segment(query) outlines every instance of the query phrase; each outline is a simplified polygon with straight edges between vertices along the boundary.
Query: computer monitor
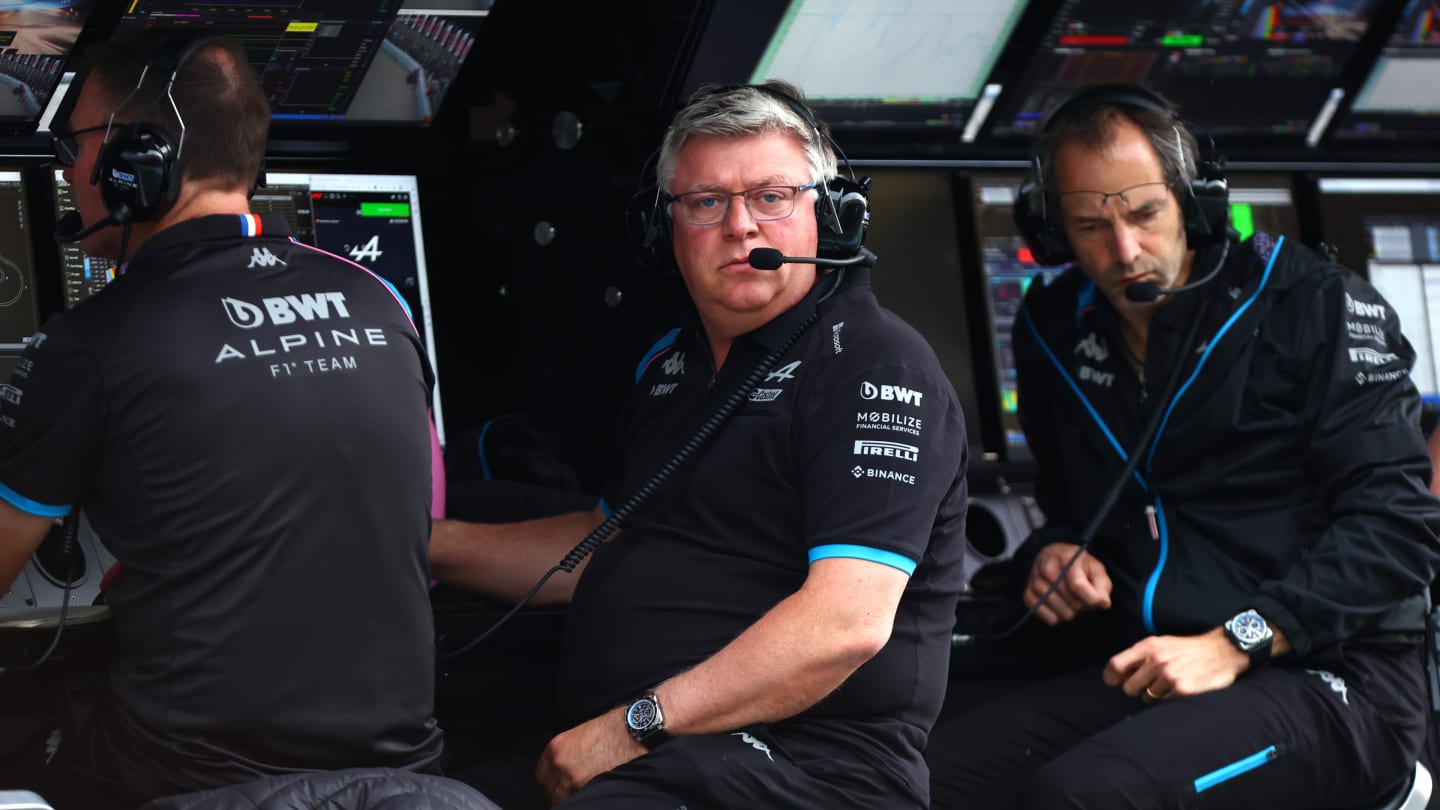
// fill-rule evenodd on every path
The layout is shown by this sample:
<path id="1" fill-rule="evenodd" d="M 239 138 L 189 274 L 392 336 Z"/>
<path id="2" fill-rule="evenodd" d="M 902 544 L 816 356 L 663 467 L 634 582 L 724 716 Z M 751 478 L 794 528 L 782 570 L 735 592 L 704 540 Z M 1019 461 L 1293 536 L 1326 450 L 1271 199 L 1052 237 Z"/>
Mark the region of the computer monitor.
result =
<path id="1" fill-rule="evenodd" d="M 26 194 L 22 173 L 18 168 L 0 168 L 0 397 L 13 398 L 18 396 L 17 389 L 8 386 L 24 351 L 40 327 L 40 308 L 38 303 L 35 271 L 30 241 L 32 220 L 26 205 Z"/>
<path id="2" fill-rule="evenodd" d="M 784 3 L 737 0 L 715 5 L 697 50 L 684 91 L 685 97 L 702 83 L 755 83 L 771 78 L 785 79 L 801 87 L 821 118 L 836 130 L 874 129 L 883 132 L 950 129 L 961 133 L 985 90 L 986 80 L 1025 7 L 1025 0 L 912 0 L 906 3 L 794 0 Z"/>
<path id="3" fill-rule="evenodd" d="M 1365 274 L 1393 309 L 1418 356 L 1411 377 L 1430 406 L 1440 405 L 1440 178 L 1385 178 L 1321 177 L 1318 183 L 1323 240 L 1337 246 L 1340 262 Z M 1358 319 L 1351 333 L 1358 343 L 1369 334 Z M 1381 352 L 1386 348 L 1383 344 L 1373 346 Z"/>
<path id="4" fill-rule="evenodd" d="M 297 239 L 357 263 L 390 282 L 407 302 L 433 369 L 439 375 L 417 178 L 413 175 L 366 174 L 330 172 L 268 171 L 265 186 L 257 190 L 249 202 L 254 213 L 283 213 Z M 438 383 L 434 392 L 434 419 L 443 444 L 445 437 Z"/>
<path id="5" fill-rule="evenodd" d="M 1007 461 L 1026 461 L 1031 458 L 1018 420 L 1018 399 L 1012 337 L 1016 316 L 1030 284 L 1039 277 L 1047 281 L 1064 268 L 1042 266 L 1036 260 L 1014 222 L 1014 201 L 1018 187 L 1028 174 L 1022 170 L 976 170 L 968 173 L 970 199 L 976 243 L 985 291 L 980 311 L 988 326 L 989 359 L 986 379 L 981 380 L 982 401 L 997 412 Z M 1244 241 L 1258 232 L 1298 239 L 1299 219 L 1296 211 L 1293 181 L 1290 175 L 1269 173 L 1230 174 L 1230 223 Z"/>
<path id="6" fill-rule="evenodd" d="M 87 299 L 115 278 L 117 270 L 116 265 L 112 260 L 95 258 L 86 253 L 78 243 L 66 243 L 59 246 L 61 279 L 64 308 L 70 309 Z M 56 220 L 75 209 L 73 191 L 63 175 L 63 169 L 50 168 Z"/>
<path id="7" fill-rule="evenodd" d="M 1045 114 L 1076 89 L 1091 84 L 1122 82 L 1145 85 L 1177 103 L 1184 118 L 1198 129 L 1211 135 L 1290 140 L 1307 139 L 1329 105 L 1341 101 L 1336 85 L 1370 23 L 1380 0 L 1239 0 L 1230 3 L 1207 0 L 1157 0 L 1145 3 L 1118 3 L 1113 0 L 1063 0 L 1016 87 L 1001 102 L 991 130 L 995 137 L 1030 136 Z"/>
<path id="8" fill-rule="evenodd" d="M 92 9 L 93 0 L 11 0 L 0 5 L 0 90 L 9 92 L 0 92 L 0 124 L 15 126 L 32 124 L 41 118 L 60 82 L 66 62 Z"/>
<path id="9" fill-rule="evenodd" d="M 957 232 L 958 215 L 952 170 L 941 169 L 858 166 L 857 174 L 871 176 L 873 183 L 869 197 L 872 221 L 865 244 L 879 257 L 872 275 L 872 287 L 881 305 L 899 315 L 925 337 L 934 350 L 943 369 L 958 394 L 966 419 L 972 458 L 979 460 L 985 450 L 978 420 L 980 404 L 976 390 L 959 238 Z"/>
<path id="10" fill-rule="evenodd" d="M 1359 89 L 1348 111 L 1335 124 L 1333 136 L 1337 142 L 1378 143 L 1397 141 L 1425 141 L 1431 143 L 1440 136 L 1440 67 L 1440 0 L 1407 0 L 1402 13 L 1370 72 Z"/>
<path id="11" fill-rule="evenodd" d="M 228 36 L 242 44 L 270 99 L 273 117 L 277 122 L 342 123 L 430 123 L 472 50 L 480 27 L 494 0 L 276 0 L 237 2 L 201 0 L 130 0 L 116 27 L 121 32 L 152 28 L 181 28 Z"/>

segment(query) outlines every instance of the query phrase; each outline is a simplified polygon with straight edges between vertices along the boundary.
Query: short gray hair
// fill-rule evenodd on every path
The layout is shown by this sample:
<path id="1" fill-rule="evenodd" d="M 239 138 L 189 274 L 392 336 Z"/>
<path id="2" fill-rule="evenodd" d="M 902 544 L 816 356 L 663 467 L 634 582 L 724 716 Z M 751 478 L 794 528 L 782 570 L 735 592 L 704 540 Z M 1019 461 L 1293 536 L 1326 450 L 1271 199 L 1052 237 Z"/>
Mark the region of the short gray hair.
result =
<path id="1" fill-rule="evenodd" d="M 810 182 L 819 184 L 837 175 L 837 159 L 823 130 L 824 124 L 817 120 L 797 87 L 779 80 L 769 80 L 761 86 L 789 97 L 808 111 L 815 126 L 805 120 L 797 111 L 771 93 L 751 85 L 701 87 L 674 117 L 662 143 L 656 174 L 660 193 L 668 193 L 674 174 L 677 155 L 691 135 L 734 137 L 788 132 L 801 140 L 810 172 Z"/>

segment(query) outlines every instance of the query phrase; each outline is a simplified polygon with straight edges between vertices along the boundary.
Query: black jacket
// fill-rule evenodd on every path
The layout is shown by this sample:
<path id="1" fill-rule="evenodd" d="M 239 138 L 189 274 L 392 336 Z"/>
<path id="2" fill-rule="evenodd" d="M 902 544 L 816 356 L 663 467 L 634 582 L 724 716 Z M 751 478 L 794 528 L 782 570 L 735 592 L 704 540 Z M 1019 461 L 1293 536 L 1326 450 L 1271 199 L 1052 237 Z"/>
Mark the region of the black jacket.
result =
<path id="1" fill-rule="evenodd" d="M 1220 276 L 1199 290 L 1174 296 L 1152 319 L 1144 378 L 1130 368 L 1113 308 L 1076 267 L 1046 285 L 1032 284 L 1014 331 L 1022 423 L 1038 464 L 1037 498 L 1049 521 L 1016 557 L 1026 569 L 1040 547 L 1059 538 L 1074 541 L 1117 476 L 1177 366 L 1176 390 L 1136 473 L 1097 533 L 1092 551 L 1115 580 L 1115 606 L 1139 619 L 1150 634 L 1204 633 L 1245 608 L 1255 608 L 1284 632 L 1299 658 L 1334 651 L 1344 641 L 1396 629 L 1420 630 L 1424 592 L 1440 563 L 1440 502 L 1426 490 L 1431 467 L 1418 426 L 1420 401 L 1408 373 L 1415 357 L 1390 306 L 1359 276 L 1283 239 L 1276 243 L 1264 236 L 1232 246 Z M 1196 274 L 1207 271 L 1220 256 L 1216 247 L 1196 257 Z M 1193 349 L 1181 348 L 1189 324 L 1201 318 Z"/>

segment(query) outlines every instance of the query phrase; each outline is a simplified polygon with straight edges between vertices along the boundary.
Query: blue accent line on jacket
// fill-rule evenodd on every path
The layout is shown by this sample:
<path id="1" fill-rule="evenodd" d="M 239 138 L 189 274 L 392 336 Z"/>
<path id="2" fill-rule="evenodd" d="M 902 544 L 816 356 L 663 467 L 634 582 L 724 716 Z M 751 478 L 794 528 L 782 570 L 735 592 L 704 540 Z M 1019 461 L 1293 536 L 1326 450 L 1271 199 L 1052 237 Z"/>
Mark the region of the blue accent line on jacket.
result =
<path id="1" fill-rule="evenodd" d="M 672 346 L 677 340 L 680 331 L 676 327 L 664 335 L 651 347 L 641 360 L 636 369 L 635 376 L 635 382 L 639 382 L 650 362 L 659 354 Z"/>
<path id="2" fill-rule="evenodd" d="M 1055 367 L 1063 379 L 1080 400 L 1082 404 L 1105 436 L 1122 461 L 1129 460 L 1126 452 L 1095 409 L 1066 370 L 1062 362 L 1057 358 L 1039 333 L 1027 308 L 1022 307 L 1021 313 L 1040 347 Z M 1143 489 L 1149 492 L 1149 487 L 1137 469 L 1134 476 Z"/>
<path id="3" fill-rule="evenodd" d="M 1168 556 L 1168 526 L 1166 522 L 1164 508 L 1160 497 L 1157 492 L 1154 497 L 1154 504 L 1159 537 L 1160 551 L 1156 566 L 1147 582 L 1143 602 L 1143 621 L 1147 631 L 1153 635 L 1157 633 L 1153 617 L 1153 600 L 1160 576 L 1166 564 Z"/>
<path id="4" fill-rule="evenodd" d="M 1197 794 L 1223 783 L 1268 763 L 1278 757 L 1276 746 L 1272 745 L 1263 750 L 1197 778 L 1193 783 Z"/>
<path id="5" fill-rule="evenodd" d="M 492 419 L 485 422 L 482 427 L 477 442 L 477 454 L 480 465 L 483 480 L 492 480 L 492 472 L 485 451 L 485 439 L 489 429 L 493 424 L 494 420 Z"/>
<path id="6" fill-rule="evenodd" d="M 0 497 L 21 511 L 38 516 L 56 518 L 65 517 L 71 510 L 70 505 L 49 505 L 27 498 L 4 484 L 0 484 Z"/>

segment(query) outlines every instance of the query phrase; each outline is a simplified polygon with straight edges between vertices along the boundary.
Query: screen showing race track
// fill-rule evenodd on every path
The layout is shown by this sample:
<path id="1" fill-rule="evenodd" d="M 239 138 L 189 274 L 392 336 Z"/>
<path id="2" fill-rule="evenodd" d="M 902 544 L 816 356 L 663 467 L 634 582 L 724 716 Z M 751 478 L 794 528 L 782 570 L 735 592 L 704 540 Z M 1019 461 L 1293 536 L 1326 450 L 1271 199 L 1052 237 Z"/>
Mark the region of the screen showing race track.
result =
<path id="1" fill-rule="evenodd" d="M 90 256 L 76 242 L 62 244 L 59 248 L 62 284 L 65 308 L 70 309 L 87 299 L 115 278 L 117 269 L 114 261 Z M 56 220 L 75 208 L 73 193 L 70 185 L 63 176 L 63 169 L 52 169 L 52 178 Z"/>
<path id="2" fill-rule="evenodd" d="M 407 303 L 438 380 L 440 373 L 436 360 L 433 320 L 421 218 L 418 182 L 414 175 L 351 174 L 327 172 L 267 172 L 266 183 L 251 198 L 251 210 L 256 213 L 278 213 L 284 215 L 298 240 L 352 261 L 388 281 Z M 434 419 L 443 444 L 445 436 L 437 384 L 434 400 Z"/>
<path id="3" fill-rule="evenodd" d="M 30 220 L 27 209 L 21 171 L 0 169 L 0 395 L 10 395 L 5 386 L 15 371 L 25 348 L 31 343 L 40 325 L 34 267 L 30 244 Z"/>
<path id="4" fill-rule="evenodd" d="M 1184 118 L 1199 130 L 1214 135 L 1297 140 L 1325 118 L 1324 111 L 1340 101 L 1339 80 L 1374 17 L 1381 0 L 1155 0 L 1146 4 L 1113 0 L 1063 0 L 1018 84 L 999 105 L 992 132 L 996 137 L 1029 136 L 1050 109 L 1070 93 L 1085 85 L 1118 82 L 1142 84 L 1176 102 Z"/>
<path id="5" fill-rule="evenodd" d="M 254 3 L 201 0 L 131 0 L 117 27 L 120 32 L 158 28 L 197 30 L 231 37 L 244 48 L 267 93 L 275 120 L 317 123 L 384 122 L 430 124 L 475 45 L 477 34 L 494 0 L 258 0 Z"/>

